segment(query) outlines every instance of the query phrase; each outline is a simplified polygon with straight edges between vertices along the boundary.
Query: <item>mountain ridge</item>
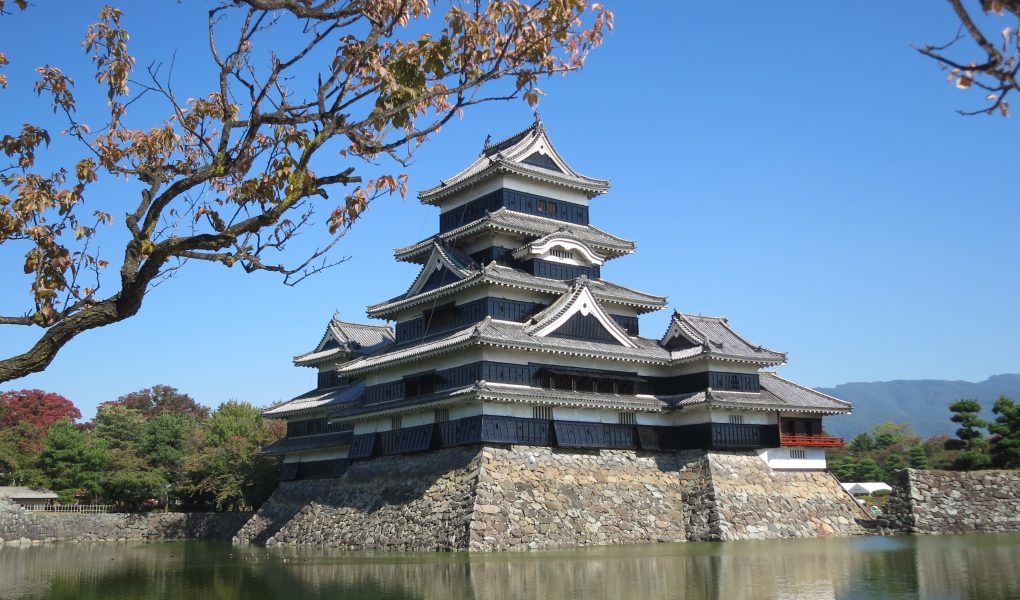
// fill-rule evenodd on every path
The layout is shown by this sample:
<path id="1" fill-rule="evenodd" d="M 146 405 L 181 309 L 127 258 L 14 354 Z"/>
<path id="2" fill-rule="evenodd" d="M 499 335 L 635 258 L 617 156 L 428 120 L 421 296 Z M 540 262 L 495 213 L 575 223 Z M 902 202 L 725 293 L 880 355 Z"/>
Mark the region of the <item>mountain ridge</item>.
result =
<path id="1" fill-rule="evenodd" d="M 1020 402 L 1020 374 L 1007 373 L 992 375 L 982 381 L 924 379 L 912 380 L 907 379 L 873 382 L 850 382 L 831 387 L 818 387 L 819 391 L 853 403 L 853 415 L 826 418 L 826 429 L 833 434 L 849 438 L 868 430 L 876 424 L 888 421 L 909 423 L 916 433 L 924 438 L 939 434 L 952 435 L 957 426 L 950 419 L 949 403 L 964 398 L 975 398 L 984 408 L 982 417 L 992 419 L 991 407 L 1002 394 Z"/>

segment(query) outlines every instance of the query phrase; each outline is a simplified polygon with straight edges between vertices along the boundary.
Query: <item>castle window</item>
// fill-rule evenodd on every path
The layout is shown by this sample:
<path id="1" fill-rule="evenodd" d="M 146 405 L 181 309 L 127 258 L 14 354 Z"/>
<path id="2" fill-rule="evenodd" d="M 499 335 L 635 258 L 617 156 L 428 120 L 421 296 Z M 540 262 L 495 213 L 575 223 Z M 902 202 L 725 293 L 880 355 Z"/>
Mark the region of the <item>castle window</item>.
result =
<path id="1" fill-rule="evenodd" d="M 553 420 L 553 408 L 548 406 L 534 406 L 533 409 L 533 416 L 535 419 L 546 420 Z"/>
<path id="2" fill-rule="evenodd" d="M 744 424 L 744 415 L 729 415 L 729 424 Z"/>
<path id="3" fill-rule="evenodd" d="M 637 425 L 636 417 L 636 413 L 632 412 L 619 412 L 618 415 L 619 423 L 625 425 Z"/>
<path id="4" fill-rule="evenodd" d="M 449 421 L 450 419 L 449 409 L 436 409 L 435 412 L 434 421 L 437 423 L 444 423 Z"/>
<path id="5" fill-rule="evenodd" d="M 803 449 L 791 449 L 789 452 L 791 459 L 806 459 L 806 451 Z"/>
<path id="6" fill-rule="evenodd" d="M 390 430 L 397 430 L 401 428 L 402 424 L 402 416 L 391 417 L 390 424 Z"/>
<path id="7" fill-rule="evenodd" d="M 556 248 L 550 250 L 549 255 L 565 259 L 573 259 L 574 257 L 571 251 Z"/>

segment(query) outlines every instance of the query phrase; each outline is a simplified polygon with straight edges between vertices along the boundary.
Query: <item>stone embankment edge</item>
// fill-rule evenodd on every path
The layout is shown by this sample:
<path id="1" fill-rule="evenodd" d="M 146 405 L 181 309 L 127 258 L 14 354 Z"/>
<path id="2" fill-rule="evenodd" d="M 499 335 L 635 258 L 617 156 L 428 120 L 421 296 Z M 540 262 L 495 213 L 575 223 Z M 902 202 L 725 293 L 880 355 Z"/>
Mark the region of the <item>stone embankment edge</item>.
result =
<path id="1" fill-rule="evenodd" d="M 200 540 L 229 540 L 253 516 L 252 512 L 194 513 L 116 513 L 94 514 L 68 513 L 35 513 L 0 495 L 0 546 L 17 546 L 46 543 L 112 542 L 139 541 Z"/>

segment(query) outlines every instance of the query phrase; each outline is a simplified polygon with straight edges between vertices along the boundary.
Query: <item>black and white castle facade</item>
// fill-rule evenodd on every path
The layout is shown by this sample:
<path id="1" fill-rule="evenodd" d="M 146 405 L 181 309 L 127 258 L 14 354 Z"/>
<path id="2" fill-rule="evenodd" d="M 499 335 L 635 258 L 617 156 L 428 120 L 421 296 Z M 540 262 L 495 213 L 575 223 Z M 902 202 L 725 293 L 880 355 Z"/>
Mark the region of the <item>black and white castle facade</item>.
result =
<path id="1" fill-rule="evenodd" d="M 542 123 L 538 119 L 530 127 L 498 143 L 486 143 L 479 157 L 464 170 L 417 195 L 421 202 L 439 208 L 438 234 L 395 251 L 397 260 L 420 265 L 420 273 L 406 292 L 367 308 L 368 316 L 388 324 L 370 325 L 332 319 L 315 349 L 294 359 L 294 364 L 319 370 L 317 388 L 265 411 L 266 416 L 288 420 L 287 436 L 264 451 L 283 456 L 281 481 L 341 477 L 353 463 L 381 456 L 424 453 L 466 445 L 518 445 L 570 449 L 625 449 L 654 452 L 689 450 L 753 452 L 773 470 L 825 470 L 825 448 L 842 447 L 842 439 L 825 435 L 823 417 L 850 413 L 851 404 L 797 384 L 769 370 L 786 363 L 787 355 L 744 339 L 725 318 L 674 312 L 666 331 L 644 336 L 639 323 L 642 314 L 667 309 L 666 297 L 627 288 L 601 278 L 602 264 L 633 254 L 636 245 L 589 223 L 589 202 L 610 190 L 609 181 L 579 174 L 557 153 Z"/>

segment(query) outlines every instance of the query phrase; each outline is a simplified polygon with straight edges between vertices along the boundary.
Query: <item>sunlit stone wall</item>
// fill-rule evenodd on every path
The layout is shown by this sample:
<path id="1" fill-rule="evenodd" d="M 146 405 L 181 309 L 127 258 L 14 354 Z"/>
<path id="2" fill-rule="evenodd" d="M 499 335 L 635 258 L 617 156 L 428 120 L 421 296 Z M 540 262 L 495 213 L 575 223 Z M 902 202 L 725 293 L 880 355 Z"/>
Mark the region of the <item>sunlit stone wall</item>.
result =
<path id="1" fill-rule="evenodd" d="M 854 519 L 867 517 L 827 472 L 774 472 L 755 453 L 653 452 L 565 449 L 524 446 L 474 446 L 414 455 L 384 457 L 355 463 L 341 479 L 283 482 L 271 498 L 237 536 L 236 542 L 271 545 L 319 545 L 349 548 L 504 550 L 694 540 L 725 540 L 848 535 L 862 533 Z"/>
<path id="2" fill-rule="evenodd" d="M 953 533 L 983 531 L 992 532 L 1020 531 L 1020 471 L 980 471 L 966 472 L 906 469 L 900 472 L 889 501 L 887 512 L 880 521 L 881 525 L 893 530 L 914 533 Z"/>

